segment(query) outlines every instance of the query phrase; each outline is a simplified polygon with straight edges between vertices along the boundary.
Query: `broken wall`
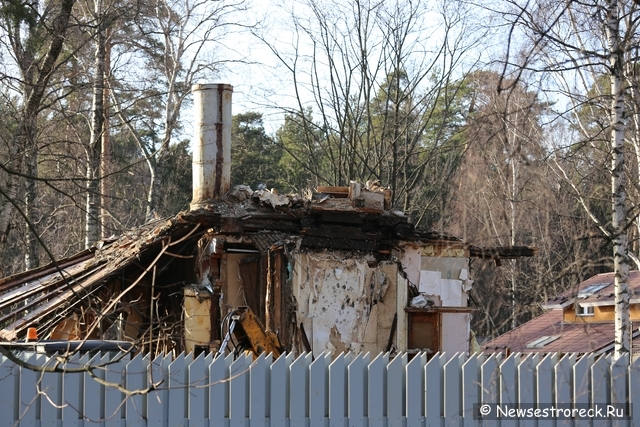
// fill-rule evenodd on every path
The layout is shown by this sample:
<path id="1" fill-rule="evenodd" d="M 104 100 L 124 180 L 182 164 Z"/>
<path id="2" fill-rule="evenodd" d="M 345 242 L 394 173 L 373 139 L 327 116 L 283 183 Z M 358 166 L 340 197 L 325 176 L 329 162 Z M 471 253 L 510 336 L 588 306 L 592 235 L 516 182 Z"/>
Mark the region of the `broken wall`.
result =
<path id="1" fill-rule="evenodd" d="M 444 307 L 467 307 L 468 292 L 473 282 L 469 277 L 469 255 L 465 249 L 452 247 L 443 247 L 435 245 L 421 245 L 407 242 L 401 246 L 401 250 L 396 253 L 401 262 L 402 268 L 410 284 L 414 285 L 420 293 L 425 295 L 433 301 L 434 307 L 430 311 L 437 312 L 440 317 L 439 324 L 439 349 L 446 351 L 467 351 L 469 347 L 471 313 L 446 312 Z M 406 336 L 409 326 L 409 314 L 398 308 L 398 332 L 405 335 L 398 338 L 398 351 L 409 350 L 411 346 Z M 406 296 L 404 301 L 398 301 L 398 306 L 406 307 L 408 302 Z"/>
<path id="2" fill-rule="evenodd" d="M 391 261 L 378 263 L 373 255 L 356 254 L 337 251 L 324 251 L 320 252 L 301 252 L 293 254 L 294 270 L 292 281 L 294 295 L 297 303 L 296 322 L 303 326 L 315 357 L 328 350 L 336 354 L 343 351 L 379 353 L 386 350 L 396 309 L 397 265 Z"/>

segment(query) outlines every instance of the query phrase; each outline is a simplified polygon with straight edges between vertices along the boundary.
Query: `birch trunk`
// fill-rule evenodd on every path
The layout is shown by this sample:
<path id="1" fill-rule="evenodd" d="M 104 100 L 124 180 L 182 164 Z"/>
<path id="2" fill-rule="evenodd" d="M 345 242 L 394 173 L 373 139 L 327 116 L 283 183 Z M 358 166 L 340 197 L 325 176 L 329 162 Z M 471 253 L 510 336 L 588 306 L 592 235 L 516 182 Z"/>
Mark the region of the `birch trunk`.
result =
<path id="1" fill-rule="evenodd" d="M 106 55 L 104 30 L 100 29 L 96 35 L 95 66 L 95 72 L 93 86 L 92 117 L 92 123 L 90 141 L 87 151 L 87 165 L 86 176 L 87 180 L 85 235 L 85 247 L 88 248 L 100 238 L 100 221 L 99 217 L 100 207 L 100 176 L 101 142 L 104 124 L 104 91 L 105 59 Z M 102 2 L 97 0 L 95 14 L 99 23 L 102 19 Z"/>
<path id="2" fill-rule="evenodd" d="M 109 101 L 110 51 L 111 53 L 110 36 L 111 32 L 108 28 L 105 35 L 104 47 L 105 47 L 103 78 L 103 125 L 100 167 L 101 178 L 100 183 L 100 192 L 101 198 L 100 203 L 101 237 L 104 239 L 113 233 L 110 230 L 107 218 L 109 218 L 110 194 L 108 176 L 110 168 L 111 150 L 110 142 Z"/>
<path id="3" fill-rule="evenodd" d="M 612 169 L 612 228 L 615 281 L 615 343 L 614 358 L 617 359 L 630 350 L 631 327 L 629 309 L 629 267 L 628 246 L 626 230 L 626 194 L 624 168 L 624 112 L 625 108 L 622 83 L 623 79 L 623 64 L 624 58 L 621 46 L 619 22 L 619 7 L 618 0 L 608 0 L 606 31 L 609 54 L 609 65 L 611 76 L 612 111 L 611 121 Z"/>

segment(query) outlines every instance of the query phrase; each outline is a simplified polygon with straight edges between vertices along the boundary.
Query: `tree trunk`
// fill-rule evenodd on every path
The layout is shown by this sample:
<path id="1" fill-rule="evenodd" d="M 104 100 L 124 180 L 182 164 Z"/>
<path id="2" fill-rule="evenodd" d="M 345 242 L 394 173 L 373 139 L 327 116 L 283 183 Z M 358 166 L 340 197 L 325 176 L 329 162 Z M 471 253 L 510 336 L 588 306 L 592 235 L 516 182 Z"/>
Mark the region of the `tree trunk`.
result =
<path id="1" fill-rule="evenodd" d="M 85 247 L 89 247 L 99 239 L 101 230 L 100 225 L 99 212 L 100 192 L 101 141 L 104 130 L 104 92 L 105 58 L 106 54 L 104 30 L 99 30 L 96 36 L 95 65 L 95 72 L 93 85 L 92 124 L 90 142 L 87 152 L 87 166 L 86 175 L 87 179 L 85 237 Z M 96 4 L 96 17 L 100 23 L 102 17 L 101 10 L 102 6 L 100 0 Z"/>
<path id="2" fill-rule="evenodd" d="M 608 0 L 606 29 L 609 52 L 609 66 L 611 74 L 612 114 L 611 121 L 612 133 L 611 137 L 612 151 L 612 229 L 615 282 L 615 343 L 614 358 L 618 359 L 625 353 L 630 351 L 631 333 L 631 327 L 629 309 L 629 269 L 628 246 L 626 230 L 626 194 L 624 170 L 624 101 L 622 84 L 623 76 L 623 64 L 624 58 L 620 45 L 618 0 Z"/>
<path id="3" fill-rule="evenodd" d="M 103 82 L 103 124 L 100 174 L 101 172 L 100 189 L 101 198 L 100 203 L 101 233 L 101 238 L 106 238 L 113 233 L 109 230 L 109 224 L 107 218 L 109 218 L 109 207 L 110 195 L 108 182 L 109 166 L 111 154 L 109 124 L 109 87 L 110 65 L 110 55 L 111 51 L 110 38 L 110 29 L 106 30 L 104 69 L 103 72 L 104 77 Z"/>
<path id="4" fill-rule="evenodd" d="M 26 178 L 25 179 L 25 214 L 27 222 L 25 262 L 25 270 L 29 270 L 39 266 L 38 249 L 38 237 L 39 233 L 38 228 L 38 222 L 37 194 L 36 181 L 32 178 L 38 176 L 38 150 L 35 133 L 36 125 L 34 115 L 32 124 L 26 129 L 30 134 L 25 140 L 25 162 L 24 162 Z"/>

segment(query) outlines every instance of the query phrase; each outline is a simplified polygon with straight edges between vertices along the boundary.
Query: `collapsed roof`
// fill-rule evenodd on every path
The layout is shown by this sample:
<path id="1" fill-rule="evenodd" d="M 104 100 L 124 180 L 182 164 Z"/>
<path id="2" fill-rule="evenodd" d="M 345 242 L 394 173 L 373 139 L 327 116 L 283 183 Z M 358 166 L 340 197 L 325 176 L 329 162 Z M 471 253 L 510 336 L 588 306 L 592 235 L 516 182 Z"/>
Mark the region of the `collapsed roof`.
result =
<path id="1" fill-rule="evenodd" d="M 210 203 L 204 208 L 180 213 L 171 218 L 156 220 L 126 232 L 117 239 L 99 241 L 93 248 L 34 270 L 0 279 L 0 340 L 17 340 L 30 327 L 37 327 L 40 336 L 48 336 L 71 312 L 83 312 L 87 338 L 104 336 L 110 326 L 136 297 L 130 290 L 142 283 L 170 290 L 192 283 L 197 242 L 207 233 L 233 235 L 238 237 L 230 248 L 240 251 L 250 249 L 264 252 L 274 245 L 295 244 L 298 248 L 363 251 L 385 258 L 399 241 L 433 242 L 442 246 L 464 245 L 472 256 L 495 259 L 532 255 L 536 250 L 529 247 L 487 248 L 467 245 L 457 236 L 415 229 L 406 214 L 385 209 L 383 194 L 362 189 L 357 197 L 345 197 L 319 192 L 307 201 L 296 195 L 285 196 L 263 190 L 253 191 L 248 186 L 236 186 L 223 197 Z M 170 292 L 163 292 L 165 312 L 156 315 L 170 320 L 172 311 L 180 311 L 181 297 Z M 89 325 L 100 313 L 108 312 L 107 321 Z M 176 331 L 167 331 L 168 336 L 176 335 Z"/>

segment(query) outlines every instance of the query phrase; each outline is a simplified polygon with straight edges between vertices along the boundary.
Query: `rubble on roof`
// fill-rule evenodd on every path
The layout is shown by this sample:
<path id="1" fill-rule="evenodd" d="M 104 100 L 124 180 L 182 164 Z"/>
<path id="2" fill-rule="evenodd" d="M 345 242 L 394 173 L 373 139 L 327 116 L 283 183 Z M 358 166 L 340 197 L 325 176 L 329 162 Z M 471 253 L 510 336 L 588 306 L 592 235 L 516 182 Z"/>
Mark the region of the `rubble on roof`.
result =
<path id="1" fill-rule="evenodd" d="M 198 287 L 207 287 L 205 312 L 210 313 L 212 325 L 221 323 L 225 312 L 232 307 L 247 304 L 274 330 L 279 330 L 289 349 L 311 346 L 314 352 L 327 350 L 373 351 L 387 349 L 397 333 L 392 325 L 397 317 L 400 298 L 408 298 L 400 287 L 399 275 L 408 274 L 409 283 L 420 284 L 424 277 L 433 277 L 432 293 L 453 285 L 459 298 L 466 294 L 472 283 L 463 267 L 459 280 L 444 280 L 441 273 L 426 275 L 422 274 L 443 267 L 443 273 L 464 264 L 454 261 L 438 266 L 419 261 L 420 257 L 449 257 L 453 260 L 476 255 L 493 259 L 533 253 L 531 248 L 480 248 L 468 245 L 456 236 L 416 230 L 406 214 L 389 210 L 389 192 L 371 183 L 367 188 L 353 182 L 349 187 L 321 187 L 307 198 L 264 190 L 253 191 L 247 186 L 235 186 L 226 195 L 195 210 L 180 213 L 174 217 L 155 220 L 124 233 L 118 238 L 100 242 L 91 250 L 36 270 L 0 280 L 0 340 L 17 340 L 30 327 L 37 327 L 41 336 L 59 339 L 77 337 L 97 339 L 102 338 L 136 341 L 143 351 L 185 349 L 183 337 L 191 336 L 191 319 L 182 324 L 183 299 L 193 294 L 198 300 L 192 312 L 199 313 L 202 296 Z M 207 326 L 206 333 L 211 336 L 211 346 L 220 345 L 221 332 L 218 327 Z M 429 295 L 431 309 L 434 302 L 451 304 L 439 295 Z M 414 274 L 411 259 L 416 256 L 418 264 Z M 395 347 L 409 344 L 398 337 Z"/>

